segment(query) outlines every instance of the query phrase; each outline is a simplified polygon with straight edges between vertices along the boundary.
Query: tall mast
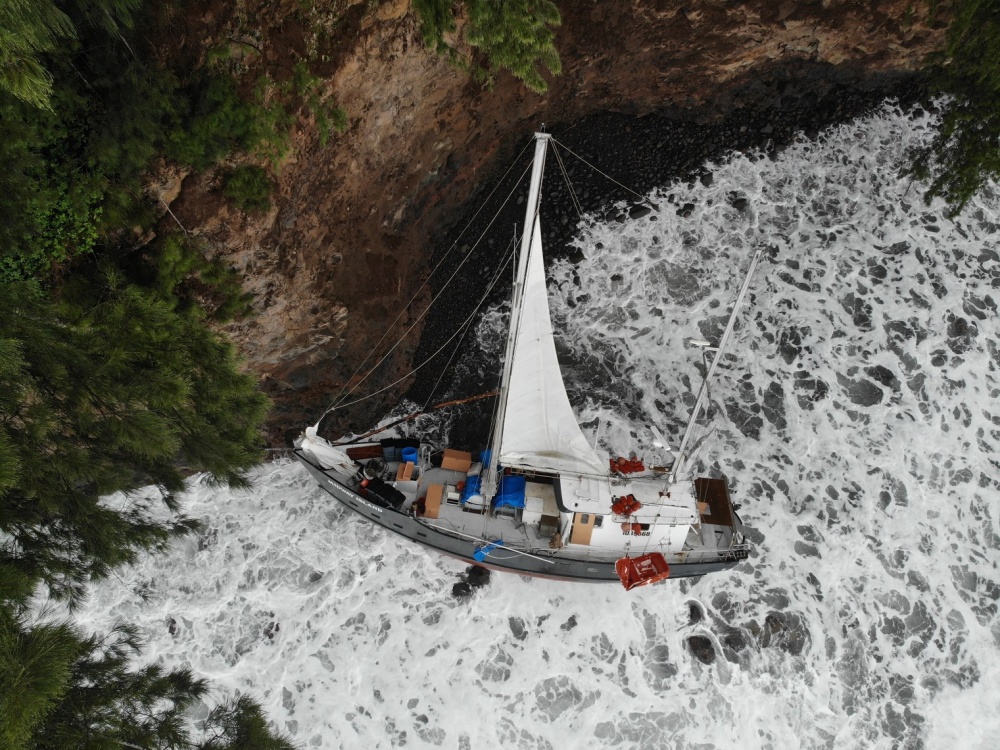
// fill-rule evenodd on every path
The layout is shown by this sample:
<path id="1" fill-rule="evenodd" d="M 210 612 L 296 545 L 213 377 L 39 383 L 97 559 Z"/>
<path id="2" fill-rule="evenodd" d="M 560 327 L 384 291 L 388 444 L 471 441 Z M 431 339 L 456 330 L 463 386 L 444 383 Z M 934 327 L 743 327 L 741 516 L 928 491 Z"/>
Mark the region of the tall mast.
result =
<path id="1" fill-rule="evenodd" d="M 753 257 L 736 299 L 730 318 L 717 346 L 713 348 L 714 354 L 705 377 L 703 381 L 694 407 L 668 478 L 669 483 L 676 483 L 677 476 L 687 458 L 685 452 L 708 391 L 709 384 L 718 366 L 722 359 L 722 355 L 732 333 L 736 319 L 755 272 L 764 248 L 759 246 Z"/>
<path id="2" fill-rule="evenodd" d="M 490 462 L 485 468 L 481 490 L 488 502 L 495 494 L 498 484 L 497 469 L 510 383 L 510 376 L 522 312 L 524 287 L 532 236 L 538 217 L 545 161 L 550 134 L 537 132 L 535 136 L 535 147 L 532 172 L 526 209 L 518 266 L 512 296 L 512 307 L 496 419 L 490 442 L 491 452 Z"/>

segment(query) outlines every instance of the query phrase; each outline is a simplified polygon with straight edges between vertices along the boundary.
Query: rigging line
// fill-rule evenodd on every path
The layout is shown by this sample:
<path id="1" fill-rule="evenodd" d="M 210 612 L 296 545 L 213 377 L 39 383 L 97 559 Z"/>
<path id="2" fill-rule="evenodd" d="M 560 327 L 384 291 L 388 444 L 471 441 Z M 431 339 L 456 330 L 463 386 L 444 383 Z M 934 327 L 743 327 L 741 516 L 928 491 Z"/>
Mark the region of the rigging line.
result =
<path id="1" fill-rule="evenodd" d="M 501 411 L 502 407 L 500 398 L 496 399 L 491 415 L 487 445 L 487 450 L 491 451 L 491 457 L 493 451 L 497 451 L 498 460 L 499 456 L 500 444 L 493 445 L 492 442 L 498 422 L 502 417 Z M 518 243 L 517 225 L 515 221 L 511 244 L 512 259 L 517 259 Z M 511 263 L 511 287 L 513 296 L 513 291 L 516 287 L 517 263 Z M 489 524 L 488 511 L 483 520 L 482 535 L 485 537 Z M 482 483 L 484 466 L 480 471 L 480 493 L 484 499 L 484 503 L 487 502 L 483 490 Z M 498 394 L 502 393 L 503 384 L 501 382 Z M 513 315 L 513 298 L 511 302 L 511 315 Z M 492 505 L 492 497 L 488 500 Z M 502 442 L 502 428 L 500 438 Z"/>
<path id="2" fill-rule="evenodd" d="M 432 399 L 436 390 L 451 364 L 460 349 L 465 337 L 471 328 L 472 319 L 470 317 L 468 325 L 461 329 L 463 333 L 449 359 L 431 390 L 423 408 L 426 410 Z M 512 248 L 508 247 L 504 254 L 502 261 L 496 272 L 495 280 L 491 282 L 490 289 L 510 260 L 513 254 Z M 487 297 L 483 297 L 477 306 L 476 311 L 485 303 Z"/>
<path id="3" fill-rule="evenodd" d="M 501 206 L 491 219 L 489 223 L 475 243 L 455 269 L 451 275 L 436 295 L 432 299 L 428 305 L 400 337 L 396 342 L 370 370 L 345 394 L 343 392 L 350 380 L 346 381 L 344 386 L 341 390 L 342 397 L 339 393 L 332 404 L 323 413 L 317 421 L 317 427 L 326 415 L 335 410 L 357 403 L 366 399 L 367 397 L 346 403 L 342 399 L 346 398 L 358 388 L 389 356 L 405 339 L 406 337 L 427 314 L 433 306 L 436 301 L 443 295 L 448 286 L 468 260 L 472 256 L 484 237 L 498 217 L 503 207 L 510 200 L 517 187 L 516 183 Z M 390 326 L 395 325 L 399 320 L 402 315 L 402 312 Z M 531 167 L 530 163 L 522 173 L 521 178 L 523 178 L 524 174 Z M 375 393 L 383 392 L 393 386 L 388 386 Z M 352 380 L 360 370 L 360 366 L 351 377 Z M 383 340 L 388 333 L 388 328 L 387 331 L 383 336 L 379 343 Z M 364 360 L 367 362 L 371 354 Z M 401 380 L 391 385 L 398 384 Z M 417 370 L 412 370 L 411 374 Z"/>
<path id="4" fill-rule="evenodd" d="M 706 416 L 710 418 L 712 410 L 715 406 L 711 392 L 711 383 L 703 378 L 703 386 L 705 390 L 706 405 L 705 410 Z M 692 449 L 688 452 L 689 456 L 693 456 L 707 438 L 716 430 L 714 426 L 704 434 L 693 441 Z M 741 287 L 735 287 L 731 292 L 723 309 L 728 311 L 734 308 Z M 708 359 L 709 351 L 702 351 L 703 359 L 702 363 L 707 375 L 713 363 Z M 712 360 L 724 354 L 715 346 L 711 352 Z M 724 361 L 720 360 L 718 367 L 725 367 Z M 734 325 L 734 333 L 737 325 Z"/>
<path id="5" fill-rule="evenodd" d="M 441 402 L 421 411 L 409 414 L 385 425 L 381 425 L 375 429 L 346 441 L 331 443 L 334 447 L 339 447 L 358 443 L 372 436 L 391 429 L 405 422 L 414 420 L 425 415 L 431 411 L 450 406 L 456 406 L 487 398 L 492 398 L 499 394 L 497 390 L 468 397 Z M 268 450 L 281 450 L 279 449 L 264 449 Z M 290 452 L 291 449 L 284 449 Z"/>
<path id="6" fill-rule="evenodd" d="M 506 204 L 510 200 L 520 181 L 519 179 L 479 237 L 462 260 L 447 279 L 442 287 L 422 312 L 378 362 L 356 383 L 345 394 L 344 392 L 351 380 L 346 381 L 337 397 L 320 419 L 335 408 L 343 407 L 343 400 L 352 394 L 391 354 L 405 339 L 413 329 L 428 313 L 435 303 L 442 295 L 478 247 Z M 379 342 L 355 372 L 351 379 L 356 376 L 359 371 L 370 358 L 380 343 L 384 340 L 392 326 L 400 319 L 408 306 L 407 304 L 383 335 Z M 530 163 L 521 174 L 521 179 L 530 166 Z M 421 289 L 427 284 L 427 279 L 421 284 Z M 435 270 L 440 266 L 440 261 Z"/>
<path id="7" fill-rule="evenodd" d="M 369 354 L 362 362 L 351 376 L 346 380 L 344 385 L 341 390 L 334 399 L 331 407 L 337 404 L 340 399 L 345 396 L 344 391 L 353 378 L 357 376 L 368 361 L 395 325 L 418 297 L 420 293 L 437 271 L 444 263 L 455 249 L 469 227 L 471 227 L 477 217 L 485 208 L 488 203 L 521 158 L 531 144 L 529 140 L 522 150 L 512 162 L 505 172 L 497 182 L 493 189 L 479 207 L 456 238 L 449 249 L 445 253 L 420 285 L 409 301 L 401 310 L 392 324 L 390 324 L 381 338 L 374 346 Z M 317 422 L 317 425 L 330 410 L 329 408 L 320 418 Z M 476 245 L 481 241 L 481 237 L 477 240 Z M 504 201 L 504 205 L 508 202 Z M 509 194 L 507 200 L 509 200 Z"/>
<path id="8" fill-rule="evenodd" d="M 582 204 L 581 204 L 570 180 L 569 175 L 559 151 L 553 142 L 552 150 L 568 190 L 572 203 L 578 214 L 582 219 L 583 213 Z"/>
<path id="9" fill-rule="evenodd" d="M 401 383 L 428 364 L 450 344 L 473 318 L 481 305 L 482 300 L 474 311 L 470 314 L 449 339 L 423 362 L 412 369 L 405 375 L 381 389 L 355 400 L 330 407 L 323 416 L 332 411 L 348 407 L 360 403 L 391 389 Z M 499 279 L 499 272 L 491 282 L 483 298 L 485 300 Z"/>
<path id="10" fill-rule="evenodd" d="M 490 221 L 465 256 L 445 282 L 442 287 L 419 316 L 401 336 L 397 341 L 373 367 L 369 371 L 363 378 L 352 386 L 344 398 L 348 396 L 356 390 L 389 356 L 402 342 L 413 329 L 427 314 L 433 306 L 436 301 L 442 296 L 451 282 L 455 278 L 478 247 L 500 214 L 504 205 L 508 204 L 520 181 L 519 179 Z M 335 400 L 334 404 L 324 414 L 328 413 L 335 407 L 340 408 L 344 405 L 342 401 L 339 405 Z M 522 179 L 531 165 L 529 164 L 521 174 Z M 398 321 L 400 316 L 397 317 L 393 324 Z M 383 334 L 383 341 L 384 339 L 387 334 Z M 488 289 L 487 294 L 491 291 Z"/>
<path id="11" fill-rule="evenodd" d="M 642 195 L 616 180 L 582 157 L 574 152 L 561 142 L 557 141 L 553 137 L 553 141 L 564 148 L 567 152 L 581 161 L 586 165 L 613 183 L 634 195 L 644 202 L 648 202 L 647 197 Z"/>
<path id="12" fill-rule="evenodd" d="M 513 228 L 512 242 L 514 263 L 511 266 L 511 315 L 513 315 L 513 291 L 516 287 L 517 267 L 518 238 L 517 225 L 515 221 Z M 491 442 L 494 436 L 494 430 L 498 421 L 501 417 L 500 411 L 501 407 L 500 400 L 498 399 L 491 414 L 489 437 L 487 441 L 487 449 L 499 448 L 499 446 L 493 446 Z M 502 391 L 502 381 L 500 385 Z"/>
<path id="13" fill-rule="evenodd" d="M 455 530 L 435 524 L 428 523 L 427 521 L 420 520 L 419 522 L 423 525 L 446 534 L 453 534 L 473 540 L 483 542 L 488 539 L 477 537 Z M 516 548 L 505 546 L 501 537 L 498 541 L 502 544 L 496 549 L 502 549 L 506 552 L 510 552 L 536 559 L 549 564 L 554 564 L 554 561 L 546 557 L 516 549 Z"/>

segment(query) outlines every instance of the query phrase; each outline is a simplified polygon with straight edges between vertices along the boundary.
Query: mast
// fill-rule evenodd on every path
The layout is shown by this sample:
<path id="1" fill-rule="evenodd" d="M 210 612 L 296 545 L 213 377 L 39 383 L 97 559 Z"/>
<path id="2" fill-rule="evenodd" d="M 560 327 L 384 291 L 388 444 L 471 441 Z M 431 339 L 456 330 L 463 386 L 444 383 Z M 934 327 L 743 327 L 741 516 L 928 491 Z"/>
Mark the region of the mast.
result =
<path id="1" fill-rule="evenodd" d="M 712 348 L 714 355 L 711 362 L 698 394 L 697 400 L 690 417 L 674 462 L 667 480 L 672 484 L 676 482 L 677 475 L 687 457 L 685 452 L 708 391 L 709 384 L 722 358 L 723 352 L 733 331 L 736 319 L 764 249 L 762 245 L 755 252 L 734 304 L 733 310 L 717 346 Z"/>
<path id="2" fill-rule="evenodd" d="M 489 465 L 485 467 L 481 489 L 484 498 L 488 503 L 495 495 L 498 484 L 497 469 L 510 383 L 510 376 L 523 305 L 523 295 L 532 235 L 538 216 L 545 161 L 550 134 L 536 132 L 532 174 L 530 183 L 516 277 L 513 290 L 511 315 L 495 424 L 489 445 L 491 449 Z"/>

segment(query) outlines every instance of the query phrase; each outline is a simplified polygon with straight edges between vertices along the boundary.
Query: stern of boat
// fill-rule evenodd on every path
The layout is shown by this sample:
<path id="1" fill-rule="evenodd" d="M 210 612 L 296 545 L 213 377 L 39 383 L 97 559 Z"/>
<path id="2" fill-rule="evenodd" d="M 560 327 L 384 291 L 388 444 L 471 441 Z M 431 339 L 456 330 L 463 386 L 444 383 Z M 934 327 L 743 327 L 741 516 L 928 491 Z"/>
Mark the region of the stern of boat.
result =
<path id="1" fill-rule="evenodd" d="M 739 560 L 747 559 L 751 550 L 751 545 L 747 539 L 742 521 L 736 513 L 732 503 L 727 479 L 700 477 L 694 479 L 700 522 L 701 543 L 707 548 L 712 549 L 719 558 Z"/>

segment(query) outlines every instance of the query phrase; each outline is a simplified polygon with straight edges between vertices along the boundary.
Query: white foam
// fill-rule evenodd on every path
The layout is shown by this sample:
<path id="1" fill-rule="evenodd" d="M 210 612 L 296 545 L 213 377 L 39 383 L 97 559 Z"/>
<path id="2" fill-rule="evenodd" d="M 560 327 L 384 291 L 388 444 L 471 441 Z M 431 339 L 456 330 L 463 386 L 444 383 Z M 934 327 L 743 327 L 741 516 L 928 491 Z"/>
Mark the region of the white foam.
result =
<path id="1" fill-rule="evenodd" d="M 375 529 L 331 500 L 292 462 L 262 467 L 252 492 L 228 492 L 195 481 L 185 502 L 210 531 L 97 586 L 79 619 L 98 628 L 120 617 L 138 624 L 149 639 L 147 658 L 207 675 L 222 691 L 251 690 L 303 747 L 396 747 L 427 747 L 806 748 L 990 747 L 1000 732 L 990 698 L 999 673 L 996 449 L 1000 441 L 997 365 L 1000 209 L 994 192 L 977 199 L 953 222 L 898 173 L 905 148 L 926 138 L 930 122 L 888 109 L 875 117 L 830 130 L 819 141 L 797 143 L 774 160 L 739 156 L 711 166 L 712 184 L 674 185 L 657 192 L 658 219 L 590 226 L 578 242 L 588 260 L 551 268 L 553 311 L 569 358 L 582 421 L 607 448 L 652 450 L 653 428 L 676 440 L 698 384 L 699 351 L 683 345 L 686 338 L 714 338 L 750 253 L 759 242 L 775 247 L 761 269 L 726 367 L 712 391 L 716 405 L 698 460 L 730 475 L 745 523 L 756 531 L 757 553 L 735 572 L 626 592 L 615 586 L 580 586 L 502 576 L 465 604 L 449 594 L 464 566 Z M 710 666 L 697 661 L 686 643 L 691 636 L 706 637 L 718 656 Z M 785 362 L 780 341 L 794 329 L 802 341 L 792 363 Z M 607 375 L 610 361 L 628 371 L 622 382 Z M 624 411 L 653 415 L 636 429 Z M 824 398 L 799 401 L 817 391 L 812 379 L 826 383 Z M 731 192 L 748 200 L 744 212 L 732 207 Z M 698 623 L 688 621 L 692 603 L 706 614 Z M 688 202 L 695 208 L 686 219 L 675 211 Z"/>

